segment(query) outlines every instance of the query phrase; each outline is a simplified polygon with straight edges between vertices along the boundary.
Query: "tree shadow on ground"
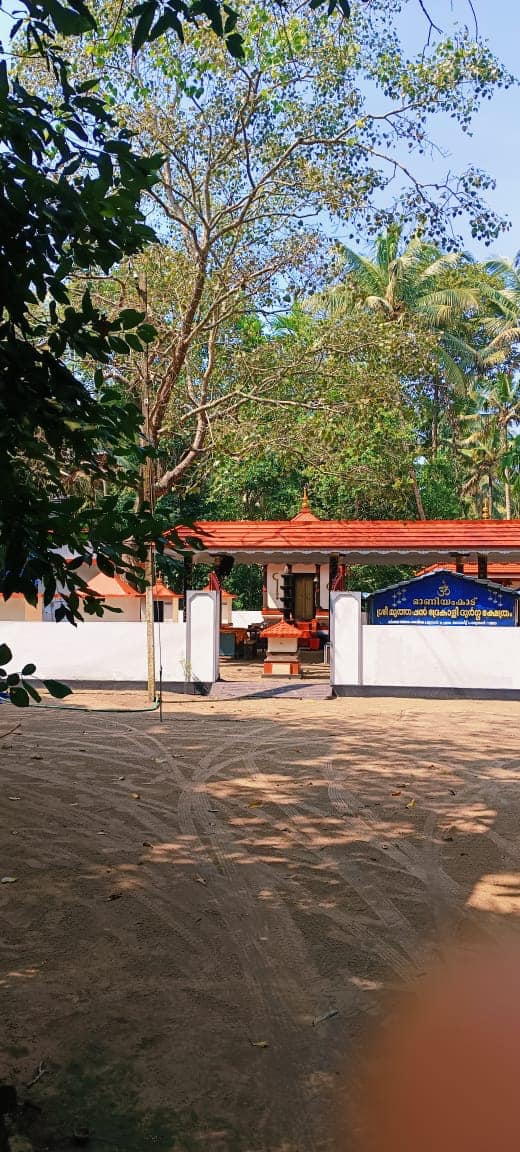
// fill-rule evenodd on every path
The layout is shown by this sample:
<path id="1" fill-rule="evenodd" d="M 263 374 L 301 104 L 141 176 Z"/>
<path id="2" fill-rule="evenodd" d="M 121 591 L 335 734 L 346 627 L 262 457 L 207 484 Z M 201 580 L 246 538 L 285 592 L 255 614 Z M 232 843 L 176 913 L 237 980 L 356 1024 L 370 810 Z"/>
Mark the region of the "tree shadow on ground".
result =
<path id="1" fill-rule="evenodd" d="M 29 1080 L 33 1062 L 48 1057 L 54 1070 L 29 1093 L 57 1118 L 60 1140 L 69 1132 L 76 1084 L 97 1118 L 92 1149 L 145 1147 L 155 1134 L 160 1152 L 202 1146 L 220 1150 L 300 1152 L 330 1149 L 339 1086 L 354 1085 L 366 1024 L 388 1010 L 449 948 L 471 949 L 515 935 L 520 901 L 517 740 L 505 705 L 362 701 L 280 704 L 280 713 L 207 701 L 175 708 L 164 720 L 69 715 L 24 717 L 23 732 L 3 766 L 6 792 L 23 798 L 10 809 L 12 867 L 19 885 L 1 893 L 5 907 L 0 988 L 5 993 L 5 1026 L 13 1054 L 6 1062 L 7 1074 Z M 113 1113 L 107 1137 L 104 1118 Z"/>
<path id="2" fill-rule="evenodd" d="M 147 1148 L 159 1152 L 200 1152 L 200 1148 L 211 1146 L 216 1140 L 234 1152 L 240 1147 L 233 1131 L 226 1122 L 218 1119 L 202 1124 L 192 1108 L 178 1114 L 170 1109 L 144 1109 L 132 1064 L 122 1061 L 114 1062 L 109 1051 L 93 1045 L 79 1052 L 77 1061 L 55 1069 L 50 1088 L 42 1096 L 42 1110 L 23 1102 L 14 1124 L 17 1133 L 27 1137 L 34 1152 L 68 1152 L 81 1146 L 112 1152 L 146 1152 Z"/>

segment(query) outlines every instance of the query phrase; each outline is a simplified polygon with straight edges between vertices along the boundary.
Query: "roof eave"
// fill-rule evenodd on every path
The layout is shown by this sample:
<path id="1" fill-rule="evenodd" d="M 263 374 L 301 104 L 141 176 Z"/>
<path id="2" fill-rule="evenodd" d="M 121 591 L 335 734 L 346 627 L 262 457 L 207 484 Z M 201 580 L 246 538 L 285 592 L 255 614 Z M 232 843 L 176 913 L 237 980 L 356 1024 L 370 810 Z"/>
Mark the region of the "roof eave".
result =
<path id="1" fill-rule="evenodd" d="M 454 560 L 458 551 L 451 546 L 443 546 L 390 548 L 372 547 L 346 549 L 335 546 L 321 546 L 317 548 L 297 548 L 286 546 L 253 548 L 249 549 L 225 547 L 216 545 L 195 551 L 192 555 L 193 562 L 197 564 L 212 564 L 217 556 L 227 555 L 232 556 L 237 564 L 298 563 L 325 563 L 333 556 L 339 556 L 340 560 L 351 565 L 383 564 L 396 565 L 432 564 L 444 560 Z M 490 562 L 512 562 L 520 560 L 520 547 L 488 547 L 465 548 L 464 555 L 466 561 L 476 561 L 478 555 L 485 554 Z"/>

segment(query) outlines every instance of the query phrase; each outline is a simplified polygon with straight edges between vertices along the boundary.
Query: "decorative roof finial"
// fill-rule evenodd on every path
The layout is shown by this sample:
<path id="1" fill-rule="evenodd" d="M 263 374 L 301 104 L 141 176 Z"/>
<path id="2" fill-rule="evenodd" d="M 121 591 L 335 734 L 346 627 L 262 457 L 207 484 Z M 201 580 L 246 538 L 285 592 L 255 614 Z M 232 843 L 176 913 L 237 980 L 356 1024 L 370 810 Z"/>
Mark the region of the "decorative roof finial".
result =
<path id="1" fill-rule="evenodd" d="M 308 510 L 310 507 L 308 493 L 308 487 L 306 483 L 303 489 L 303 496 L 302 500 L 301 511 Z"/>
<path id="2" fill-rule="evenodd" d="M 489 495 L 486 495 L 483 501 L 482 514 L 482 520 L 488 520 L 491 518 L 491 514 L 490 505 L 491 503 Z"/>

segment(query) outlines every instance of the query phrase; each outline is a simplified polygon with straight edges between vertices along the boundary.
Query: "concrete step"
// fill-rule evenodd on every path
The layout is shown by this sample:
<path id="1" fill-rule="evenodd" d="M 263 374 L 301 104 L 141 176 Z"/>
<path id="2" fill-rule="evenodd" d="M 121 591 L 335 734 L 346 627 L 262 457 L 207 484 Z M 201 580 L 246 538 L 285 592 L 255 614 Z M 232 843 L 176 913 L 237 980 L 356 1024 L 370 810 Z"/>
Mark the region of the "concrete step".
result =
<path id="1" fill-rule="evenodd" d="M 257 679 L 249 682 L 241 681 L 236 682 L 223 680 L 216 682 L 210 692 L 211 699 L 241 699 L 254 698 L 258 699 L 285 698 L 322 700 L 331 697 L 331 684 L 323 680 L 318 681 L 286 679 L 278 679 L 271 681 L 261 681 Z"/>

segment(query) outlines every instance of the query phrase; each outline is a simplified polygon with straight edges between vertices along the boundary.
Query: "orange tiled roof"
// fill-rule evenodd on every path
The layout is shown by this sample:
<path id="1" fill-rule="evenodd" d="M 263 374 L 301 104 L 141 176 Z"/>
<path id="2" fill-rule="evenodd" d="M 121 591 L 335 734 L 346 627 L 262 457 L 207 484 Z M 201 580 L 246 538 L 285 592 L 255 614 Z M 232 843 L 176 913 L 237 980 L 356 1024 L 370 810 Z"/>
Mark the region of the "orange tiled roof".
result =
<path id="1" fill-rule="evenodd" d="M 121 577 L 116 574 L 110 577 L 99 571 L 87 581 L 89 591 L 101 597 L 139 597 L 141 594 Z"/>
<path id="2" fill-rule="evenodd" d="M 98 571 L 92 577 L 87 580 L 89 590 L 96 595 L 104 597 L 131 597 L 135 598 L 143 597 L 145 593 L 133 587 L 117 574 L 110 577 Z M 169 589 L 159 577 L 153 586 L 153 598 L 159 600 L 171 600 L 180 598 L 179 594 Z"/>
<path id="3" fill-rule="evenodd" d="M 262 630 L 262 638 L 266 636 L 273 638 L 301 637 L 301 633 L 300 629 L 283 620 L 268 627 Z"/>
<path id="4" fill-rule="evenodd" d="M 221 588 L 220 593 L 222 599 L 231 600 L 235 599 L 238 594 L 231 593 L 225 589 Z M 204 586 L 203 591 L 211 591 L 209 583 Z"/>
<path id="5" fill-rule="evenodd" d="M 413 551 L 482 552 L 511 549 L 520 551 L 520 520 L 427 520 L 423 521 L 387 520 L 319 520 L 311 511 L 305 511 L 288 521 L 198 521 L 190 528 L 178 528 L 179 535 L 187 542 L 194 537 L 206 552 L 225 553 L 258 551 L 313 550 L 318 552 L 397 551 Z"/>
<path id="6" fill-rule="evenodd" d="M 520 581 L 520 561 L 516 563 L 506 563 L 489 562 L 487 567 L 488 577 L 491 581 L 512 580 L 516 580 Z M 464 575 L 474 576 L 478 577 L 478 565 L 473 562 L 464 562 Z M 417 574 L 419 576 L 428 574 L 439 569 L 440 564 L 433 564 L 420 570 Z M 454 562 L 446 561 L 442 561 L 442 568 L 455 572 L 456 566 Z"/>
<path id="7" fill-rule="evenodd" d="M 162 580 L 158 579 L 153 586 L 152 590 L 153 594 L 153 598 L 159 600 L 180 599 L 180 594 L 173 591 L 164 584 Z"/>

